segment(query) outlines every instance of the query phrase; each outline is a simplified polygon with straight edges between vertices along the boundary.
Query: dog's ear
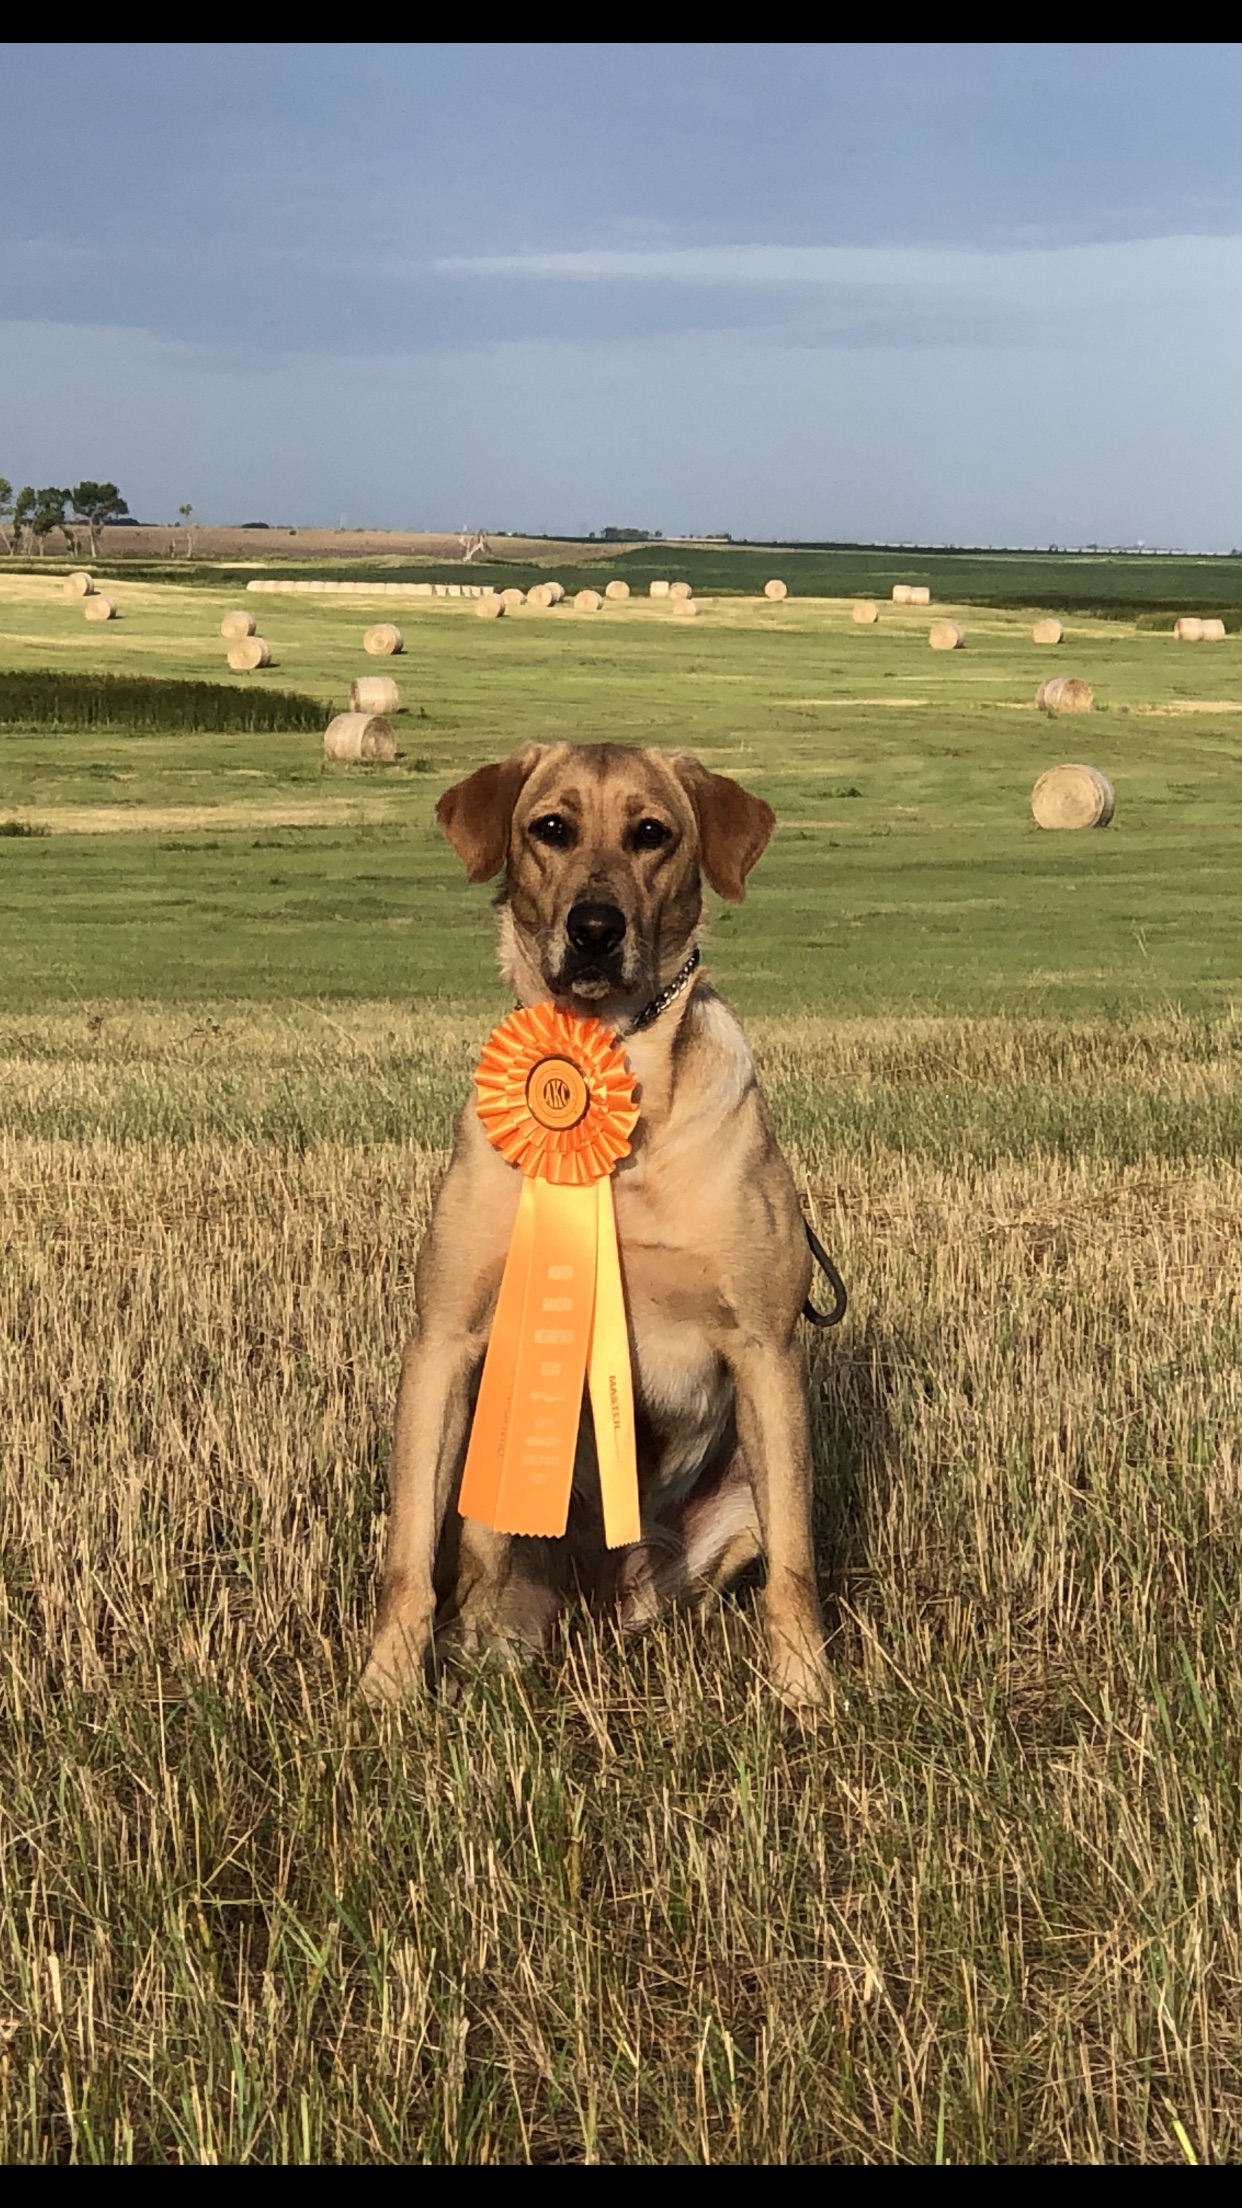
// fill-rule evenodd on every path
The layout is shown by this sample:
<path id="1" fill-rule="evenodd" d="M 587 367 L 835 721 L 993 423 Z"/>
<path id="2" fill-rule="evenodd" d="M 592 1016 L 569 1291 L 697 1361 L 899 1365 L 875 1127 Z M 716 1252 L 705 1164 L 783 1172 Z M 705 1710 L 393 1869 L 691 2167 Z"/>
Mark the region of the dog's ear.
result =
<path id="1" fill-rule="evenodd" d="M 746 876 L 765 850 L 776 821 L 769 804 L 748 792 L 730 778 L 709 771 L 691 754 L 680 754 L 671 763 L 694 808 L 698 826 L 701 863 L 711 887 L 729 902 L 743 901 Z"/>
<path id="2" fill-rule="evenodd" d="M 505 863 L 513 810 L 519 794 L 543 747 L 531 744 L 500 763 L 485 766 L 443 793 L 436 806 L 436 818 L 474 883 L 485 881 L 498 873 Z"/>

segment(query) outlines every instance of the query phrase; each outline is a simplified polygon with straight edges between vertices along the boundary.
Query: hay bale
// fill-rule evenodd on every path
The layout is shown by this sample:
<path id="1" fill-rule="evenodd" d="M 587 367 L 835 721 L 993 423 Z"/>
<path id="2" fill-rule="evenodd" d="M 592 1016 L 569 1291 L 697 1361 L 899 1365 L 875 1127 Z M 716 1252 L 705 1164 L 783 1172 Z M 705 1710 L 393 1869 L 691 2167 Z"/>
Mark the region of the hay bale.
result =
<path id="1" fill-rule="evenodd" d="M 402 654 L 404 647 L 402 632 L 393 623 L 379 623 L 366 630 L 363 640 L 364 648 L 370 656 L 390 656 Z"/>
<path id="2" fill-rule="evenodd" d="M 630 585 L 622 579 L 613 579 L 605 587 L 604 595 L 608 600 L 619 601 L 629 600 L 630 595 Z"/>
<path id="3" fill-rule="evenodd" d="M 116 617 L 117 609 L 114 601 L 107 595 L 94 592 L 83 601 L 83 609 L 86 620 L 93 623 L 107 622 Z"/>
<path id="4" fill-rule="evenodd" d="M 330 723 L 324 735 L 324 752 L 327 757 L 348 762 L 392 762 L 396 756 L 396 739 L 388 721 L 382 716 L 361 711 L 338 714 Z"/>
<path id="5" fill-rule="evenodd" d="M 230 645 L 227 657 L 229 667 L 234 671 L 252 671 L 272 665 L 270 644 L 259 636 L 234 640 Z"/>
<path id="6" fill-rule="evenodd" d="M 436 597 L 442 598 L 448 596 L 448 585 L 441 583 L 435 583 L 433 586 L 433 592 Z"/>
<path id="7" fill-rule="evenodd" d="M 683 600 L 688 599 L 693 596 L 692 586 L 684 580 L 679 580 L 671 583 L 669 589 L 669 597 L 674 600 Z"/>
<path id="8" fill-rule="evenodd" d="M 514 587 L 504 589 L 500 594 L 506 606 L 511 609 L 521 606 L 526 602 L 526 595 L 520 588 Z"/>
<path id="9" fill-rule="evenodd" d="M 550 603 L 554 605 L 560 603 L 566 595 L 564 586 L 558 581 L 550 580 L 543 586 L 550 595 Z"/>
<path id="10" fill-rule="evenodd" d="M 1216 617 L 1204 619 L 1202 623 L 1202 641 L 1224 641 L 1226 634 L 1225 625 L 1223 619 Z"/>
<path id="11" fill-rule="evenodd" d="M 1069 764 L 1050 769 L 1040 776 L 1032 791 L 1031 808 L 1036 821 L 1043 829 L 1104 828 L 1112 821 L 1115 807 L 1115 792 L 1108 777 L 1093 767 L 1081 764 Z"/>
<path id="12" fill-rule="evenodd" d="M 1173 631 L 1175 638 L 1181 641 L 1202 641 L 1204 625 L 1200 617 L 1181 617 L 1175 622 Z"/>
<path id="13" fill-rule="evenodd" d="M 545 585 L 535 585 L 527 592 L 526 602 L 528 606 L 540 611 L 549 609 L 553 602 L 549 588 Z"/>
<path id="14" fill-rule="evenodd" d="M 225 615 L 220 624 L 220 636 L 229 641 L 252 636 L 256 633 L 257 625 L 255 617 L 247 611 L 234 611 Z"/>
<path id="15" fill-rule="evenodd" d="M 781 579 L 771 579 L 764 585 L 764 594 L 767 599 L 776 601 L 783 600 L 787 595 L 787 586 Z"/>
<path id="16" fill-rule="evenodd" d="M 673 601 L 672 609 L 675 616 L 686 618 L 696 617 L 699 611 L 698 603 L 692 598 L 686 598 Z"/>
<path id="17" fill-rule="evenodd" d="M 360 677 L 351 682 L 349 695 L 350 711 L 367 715 L 387 715 L 400 709 L 400 694 L 396 682 L 388 677 Z"/>
<path id="18" fill-rule="evenodd" d="M 892 588 L 892 602 L 900 604 L 907 604 L 911 602 L 912 592 L 912 586 L 905 584 L 895 584 Z"/>
<path id="19" fill-rule="evenodd" d="M 670 597 L 671 585 L 668 580 L 651 581 L 649 588 L 649 596 L 654 599 Z"/>
<path id="20" fill-rule="evenodd" d="M 1063 639 L 1062 623 L 1054 618 L 1046 618 L 1038 621 L 1033 625 L 1032 636 L 1034 642 L 1042 646 L 1052 646 L 1059 645 Z"/>
<path id="21" fill-rule="evenodd" d="M 855 623 L 861 625 L 872 625 L 878 622 L 878 607 L 874 602 L 866 601 L 860 601 L 854 605 L 852 618 Z"/>
<path id="22" fill-rule="evenodd" d="M 928 640 L 932 650 L 945 651 L 961 648 L 964 642 L 964 633 L 959 624 L 949 620 L 941 619 L 933 623 L 928 633 Z"/>
<path id="23" fill-rule="evenodd" d="M 1050 713 L 1084 713 L 1092 710 L 1094 699 L 1092 686 L 1083 679 L 1069 676 L 1046 678 L 1038 687 L 1035 702 L 1038 707 Z"/>
<path id="24" fill-rule="evenodd" d="M 495 619 L 506 614 L 507 608 L 503 598 L 496 594 L 481 595 L 473 607 L 476 617 L 487 619 Z"/>
<path id="25" fill-rule="evenodd" d="M 96 591 L 93 577 L 87 571 L 74 571 L 67 576 L 64 586 L 65 595 L 70 598 L 83 598 L 91 596 Z"/>
<path id="26" fill-rule="evenodd" d="M 601 594 L 592 589 L 587 588 L 576 593 L 573 600 L 574 610 L 581 612 L 593 612 L 599 610 L 604 603 Z"/>
<path id="27" fill-rule="evenodd" d="M 908 602 L 914 605 L 928 605 L 931 600 L 931 594 L 929 586 L 910 586 Z"/>

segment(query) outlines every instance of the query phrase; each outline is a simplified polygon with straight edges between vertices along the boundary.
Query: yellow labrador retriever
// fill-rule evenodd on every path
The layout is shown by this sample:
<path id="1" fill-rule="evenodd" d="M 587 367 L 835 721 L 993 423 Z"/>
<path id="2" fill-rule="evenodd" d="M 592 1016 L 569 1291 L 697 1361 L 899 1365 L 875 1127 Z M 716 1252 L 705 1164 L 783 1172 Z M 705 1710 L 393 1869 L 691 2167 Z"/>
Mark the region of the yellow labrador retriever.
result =
<path id="1" fill-rule="evenodd" d="M 447 790 L 437 808 L 439 821 L 473 882 L 504 873 L 499 902 L 501 971 L 523 1005 L 545 1000 L 601 1018 L 625 1044 L 642 1110 L 631 1153 L 614 1172 L 614 1198 L 631 1333 L 644 1539 L 636 1548 L 609 1553 L 603 1544 L 591 1418 L 581 1424 L 568 1531 L 561 1542 L 504 1536 L 459 1517 L 455 1506 L 475 1395 L 516 1210 L 521 1175 L 494 1150 L 469 1102 L 417 1268 L 418 1328 L 405 1353 L 395 1417 L 390 1526 L 378 1622 L 363 1687 L 374 1698 L 393 1698 L 428 1668 L 437 1649 L 539 1649 L 574 1592 L 639 1626 L 667 1600 L 722 1586 L 760 1553 L 766 1560 L 766 1620 L 775 1686 L 791 1704 L 820 1698 L 825 1660 L 811 1544 L 811 1466 L 797 1324 L 811 1269 L 800 1206 L 736 1019 L 697 971 L 703 875 L 721 896 L 737 902 L 774 826 L 768 804 L 690 757 L 610 745 L 531 745 Z"/>

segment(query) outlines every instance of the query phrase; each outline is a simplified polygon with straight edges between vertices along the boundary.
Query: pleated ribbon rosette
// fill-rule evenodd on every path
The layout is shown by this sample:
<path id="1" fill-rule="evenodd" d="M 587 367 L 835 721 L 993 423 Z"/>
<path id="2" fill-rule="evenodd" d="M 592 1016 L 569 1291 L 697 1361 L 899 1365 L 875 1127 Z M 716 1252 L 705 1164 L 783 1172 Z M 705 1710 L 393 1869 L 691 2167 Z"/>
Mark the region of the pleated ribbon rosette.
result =
<path id="1" fill-rule="evenodd" d="M 473 1420 L 459 1500 L 460 1514 L 508 1534 L 560 1536 L 566 1529 L 584 1384 L 589 1388 L 598 1458 L 605 1537 L 610 1548 L 637 1541 L 640 1534 L 631 1367 L 610 1175 L 628 1149 L 639 1114 L 623 1052 L 604 1024 L 541 1004 L 515 1011 L 489 1037 L 475 1074 L 478 1114 L 491 1143 L 524 1177 Z"/>

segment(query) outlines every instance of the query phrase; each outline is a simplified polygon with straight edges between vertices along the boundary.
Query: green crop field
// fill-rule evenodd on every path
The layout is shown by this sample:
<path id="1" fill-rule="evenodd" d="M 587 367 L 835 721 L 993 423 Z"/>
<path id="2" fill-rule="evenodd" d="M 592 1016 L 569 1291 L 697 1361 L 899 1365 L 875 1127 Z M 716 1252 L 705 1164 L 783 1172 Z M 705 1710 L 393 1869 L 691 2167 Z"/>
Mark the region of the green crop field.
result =
<path id="1" fill-rule="evenodd" d="M 920 609 L 891 609 L 873 630 L 855 627 L 848 602 L 725 600 L 684 624 L 645 600 L 587 617 L 563 610 L 480 623 L 467 602 L 395 602 L 408 648 L 392 665 L 405 699 L 395 768 L 326 766 L 315 733 L 0 726 L 0 824 L 53 831 L 3 841 L 0 1007 L 133 994 L 159 1000 L 307 995 L 496 1000 L 483 893 L 467 889 L 432 823 L 433 798 L 449 779 L 525 740 L 602 738 L 690 747 L 770 798 L 780 826 L 744 909 L 715 915 L 712 966 L 743 1008 L 856 1013 L 1224 1009 L 1242 993 L 1236 854 L 1242 815 L 1242 639 L 1187 647 L 1167 635 L 1071 614 L 1059 650 L 1036 648 L 1021 612 L 958 606 L 968 645 L 957 654 L 930 653 Z M 228 676 L 217 623 L 236 595 L 123 585 L 120 621 L 91 630 L 51 580 L 15 578 L 0 591 L 0 653 L 14 671 L 49 668 L 233 682 L 240 706 L 265 685 L 344 706 L 350 677 L 367 669 L 360 633 L 381 602 L 253 598 L 277 660 L 263 675 Z M 1029 789 L 1044 766 L 1083 755 L 1107 771 L 1119 792 L 1116 825 L 1100 835 L 1047 836 L 1030 819 Z M 1052 669 L 1086 675 L 1098 696 L 1092 717 L 1052 723 L 1032 703 L 1039 678 Z"/>
<path id="2" fill-rule="evenodd" d="M 0 580 L 0 2150 L 11 2162 L 1231 2162 L 1242 2152 L 1242 1699 L 1236 1592 L 1242 1563 L 1242 1015 L 1237 849 L 1242 821 L 1242 638 L 1199 647 L 1065 600 L 1066 642 L 1041 653 L 1022 606 L 952 602 L 967 648 L 932 654 L 918 608 L 856 629 L 847 599 L 712 597 L 684 624 L 649 604 L 478 622 L 468 604 L 253 597 L 275 666 L 232 677 L 216 630 L 237 589 L 121 580 L 119 622 L 91 629 L 49 576 Z M 807 1342 L 832 1695 L 817 1722 L 793 1725 L 766 1691 L 753 1590 L 628 1643 L 574 1622 L 552 1662 L 378 1719 L 356 1701 L 383 1535 L 388 1422 L 418 1243 L 479 1042 L 499 1011 L 486 890 L 469 889 L 432 825 L 440 788 L 518 741 L 567 736 L 686 746 L 771 798 L 780 826 L 742 907 L 713 910 L 709 965 L 746 1020 L 799 1187 L 852 1288 L 841 1334 Z M 341 708 L 352 675 L 387 671 L 402 685 L 395 767 L 325 766 L 314 726 L 253 726 L 274 692 Z M 1113 777 L 1118 817 L 1104 833 L 1044 835 L 1028 811 L 1037 772 L 1079 758 Z M 46 671 L 230 685 L 237 722 L 206 692 L 158 715 L 12 681 Z M 1085 675 L 1097 710 L 1057 723 L 1032 705 L 1044 673 Z M 368 663 L 360 632 L 381 616 L 403 626 L 404 657 Z M 1170 603 L 1212 604 L 1183 570 L 1158 580 Z M 979 563 L 977 598 L 1010 594 L 998 564 Z"/>

